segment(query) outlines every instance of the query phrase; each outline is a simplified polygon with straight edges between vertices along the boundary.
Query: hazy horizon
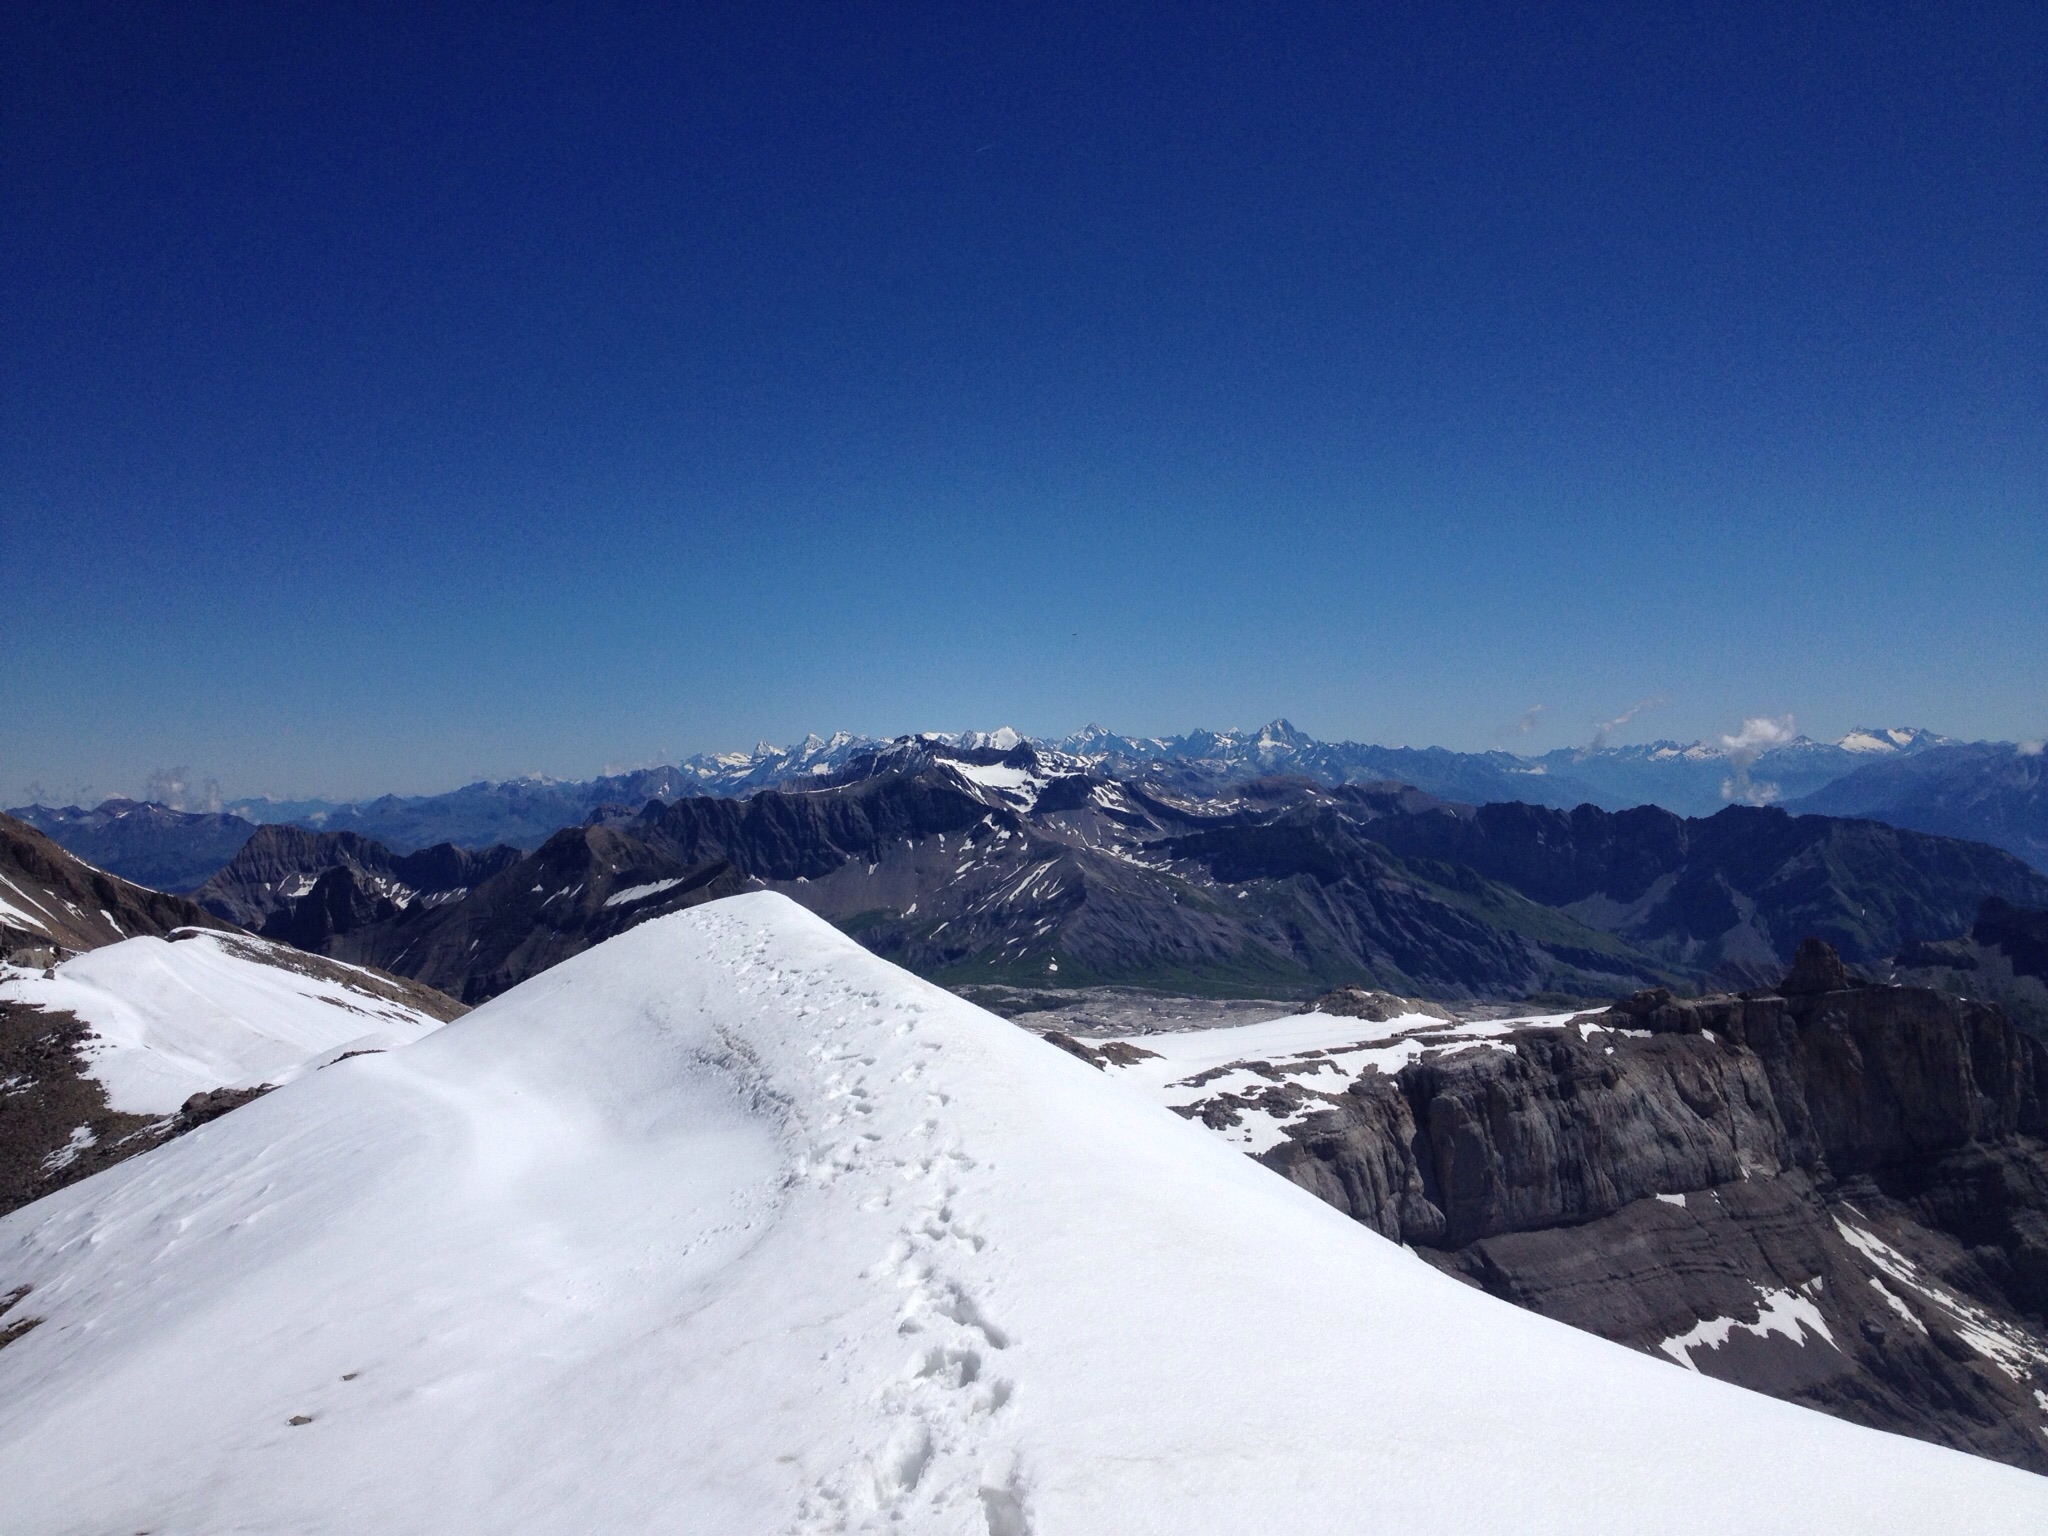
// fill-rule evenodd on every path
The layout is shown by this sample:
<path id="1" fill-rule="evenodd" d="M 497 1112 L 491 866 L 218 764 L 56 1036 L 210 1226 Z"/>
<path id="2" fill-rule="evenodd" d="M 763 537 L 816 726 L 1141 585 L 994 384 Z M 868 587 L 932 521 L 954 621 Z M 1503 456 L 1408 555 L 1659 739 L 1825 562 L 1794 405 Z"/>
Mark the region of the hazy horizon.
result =
<path id="1" fill-rule="evenodd" d="M 143 776 L 137 786 L 81 784 L 69 790 L 34 781 L 21 787 L 21 804 L 38 803 L 54 808 L 69 804 L 88 807 L 114 797 L 154 801 L 182 810 L 220 810 L 256 801 L 357 803 L 389 793 L 406 797 L 439 795 L 474 784 L 529 779 L 574 783 L 674 766 L 692 757 L 793 748 L 812 736 L 829 741 L 839 727 L 786 738 L 655 755 L 634 762 L 609 761 L 566 773 L 534 768 L 505 773 L 482 773 L 451 782 L 416 785 L 389 783 L 350 792 L 236 787 L 215 773 L 194 771 L 189 765 L 159 766 Z M 1648 745 L 1663 742 L 1732 748 L 1742 740 L 1742 730 L 1688 737 L 1624 728 L 1634 722 L 1593 722 L 1590 739 L 1539 744 L 1534 730 L 1507 729 L 1491 746 L 1447 750 L 1480 752 L 1497 751 L 1534 759 L 1554 752 Z M 1035 742 L 1061 742 L 1096 724 L 1113 734 L 1141 739 L 1192 735 L 1201 730 L 1250 734 L 1288 717 L 1276 716 L 1257 724 L 1201 725 L 1166 731 L 1124 731 L 1111 722 L 1092 721 L 1060 731 L 1028 731 L 1003 722 L 993 725 L 847 733 L 854 737 L 884 741 L 922 734 L 957 737 L 969 731 L 994 732 L 1007 726 Z M 1863 720 L 1837 731 L 1818 734 L 1801 729 L 1791 717 L 1741 723 L 1823 742 L 1837 741 L 1853 730 L 1924 729 L 1960 742 L 1994 741 L 2040 751 L 2040 738 L 1966 738 L 1920 722 Z M 1425 749 L 1444 744 L 1329 736 L 1286 721 L 1305 734 L 1325 743 Z"/>

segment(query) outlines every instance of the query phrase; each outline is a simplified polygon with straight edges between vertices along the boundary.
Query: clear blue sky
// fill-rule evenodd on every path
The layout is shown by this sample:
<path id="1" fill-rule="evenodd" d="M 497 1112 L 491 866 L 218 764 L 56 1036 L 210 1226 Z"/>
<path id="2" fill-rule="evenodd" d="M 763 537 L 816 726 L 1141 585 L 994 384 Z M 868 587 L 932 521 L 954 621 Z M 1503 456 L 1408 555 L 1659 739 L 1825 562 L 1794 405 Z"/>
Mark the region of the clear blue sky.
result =
<path id="1" fill-rule="evenodd" d="M 568 774 L 839 727 L 1177 730 L 1286 716 L 1324 737 L 1536 749 L 1588 738 L 1595 720 L 1662 695 L 1621 739 L 1731 731 L 1744 714 L 1793 714 L 1808 731 L 1912 721 L 1971 736 L 2038 736 L 2048 724 L 2048 6 L 1161 6 L 8 6 L 0 20 L 0 649 L 0 795 L 127 791 L 174 763 L 241 793 L 420 791 L 531 770 Z"/>

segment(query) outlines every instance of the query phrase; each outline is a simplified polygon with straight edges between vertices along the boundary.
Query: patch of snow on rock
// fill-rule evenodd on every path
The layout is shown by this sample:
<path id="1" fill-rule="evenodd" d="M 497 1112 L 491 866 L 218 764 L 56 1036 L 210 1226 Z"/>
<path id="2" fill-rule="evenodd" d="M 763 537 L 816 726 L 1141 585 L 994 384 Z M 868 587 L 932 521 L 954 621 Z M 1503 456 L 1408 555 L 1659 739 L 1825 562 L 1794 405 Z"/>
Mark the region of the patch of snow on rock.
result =
<path id="1" fill-rule="evenodd" d="M 1758 1317 L 1752 1321 L 1724 1317 L 1700 1321 L 1688 1332 L 1662 1340 L 1658 1348 L 1688 1370 L 1698 1370 L 1691 1353 L 1700 1348 L 1719 1349 L 1738 1331 L 1761 1338 L 1776 1333 L 1805 1346 L 1811 1334 L 1833 1347 L 1833 1335 L 1815 1303 L 1796 1291 L 1758 1288 Z"/>

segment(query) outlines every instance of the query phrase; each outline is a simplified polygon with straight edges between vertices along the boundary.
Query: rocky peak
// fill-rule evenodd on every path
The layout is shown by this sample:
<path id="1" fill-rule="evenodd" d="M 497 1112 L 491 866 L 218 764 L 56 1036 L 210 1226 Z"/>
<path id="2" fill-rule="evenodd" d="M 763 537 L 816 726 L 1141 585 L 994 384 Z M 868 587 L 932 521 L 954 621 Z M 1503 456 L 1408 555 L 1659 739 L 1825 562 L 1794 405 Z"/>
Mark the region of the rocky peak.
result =
<path id="1" fill-rule="evenodd" d="M 1788 998 L 1844 991 L 1870 985 L 1867 980 L 1850 972 L 1834 948 L 1816 937 L 1806 937 L 1799 945 L 1791 970 L 1775 991 Z"/>

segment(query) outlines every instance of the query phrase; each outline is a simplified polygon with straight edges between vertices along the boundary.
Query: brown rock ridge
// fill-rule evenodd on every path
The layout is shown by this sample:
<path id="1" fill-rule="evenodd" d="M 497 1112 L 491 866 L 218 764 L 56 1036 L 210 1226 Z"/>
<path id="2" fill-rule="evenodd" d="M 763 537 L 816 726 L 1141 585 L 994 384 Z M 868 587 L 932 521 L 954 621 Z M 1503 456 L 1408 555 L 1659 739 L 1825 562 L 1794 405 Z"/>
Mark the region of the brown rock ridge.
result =
<path id="1" fill-rule="evenodd" d="M 163 936 L 180 927 L 200 927 L 232 932 L 233 928 L 190 901 L 139 886 L 84 863 L 37 830 L 11 816 L 0 814 L 0 960 L 48 966 L 66 955 L 141 935 Z"/>

